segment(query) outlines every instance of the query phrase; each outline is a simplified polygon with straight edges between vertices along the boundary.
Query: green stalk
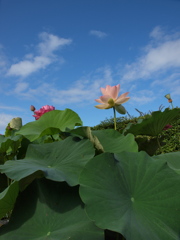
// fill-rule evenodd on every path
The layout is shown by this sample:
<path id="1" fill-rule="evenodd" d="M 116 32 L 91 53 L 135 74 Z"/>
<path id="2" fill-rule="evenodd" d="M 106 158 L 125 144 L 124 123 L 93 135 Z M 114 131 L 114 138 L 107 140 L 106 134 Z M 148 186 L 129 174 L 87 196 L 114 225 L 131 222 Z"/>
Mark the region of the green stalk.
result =
<path id="1" fill-rule="evenodd" d="M 53 140 L 54 143 L 55 140 L 52 135 L 50 135 L 52 140 Z"/>
<path id="2" fill-rule="evenodd" d="M 172 109 L 174 109 L 173 103 L 171 102 Z"/>
<path id="3" fill-rule="evenodd" d="M 114 129 L 117 130 L 116 123 L 116 112 L 115 107 L 113 107 L 114 115 Z"/>

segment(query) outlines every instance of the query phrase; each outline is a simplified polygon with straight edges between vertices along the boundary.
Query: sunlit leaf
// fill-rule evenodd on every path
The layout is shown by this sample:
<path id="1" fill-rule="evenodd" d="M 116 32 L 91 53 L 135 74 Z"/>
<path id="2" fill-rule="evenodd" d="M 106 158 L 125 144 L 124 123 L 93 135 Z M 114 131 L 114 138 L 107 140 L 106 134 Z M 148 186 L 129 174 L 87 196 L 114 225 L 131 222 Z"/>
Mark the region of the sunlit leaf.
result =
<path id="1" fill-rule="evenodd" d="M 79 175 L 82 170 L 84 166 L 94 155 L 94 149 L 90 141 L 86 139 L 82 140 L 71 137 L 67 137 L 64 141 L 42 144 L 30 144 L 28 148 L 26 156 L 24 159 L 20 160 L 7 161 L 4 165 L 0 165 L 1 172 L 6 174 L 10 178 L 18 181 L 38 171 L 42 171 L 45 178 L 50 179 L 56 181 L 67 181 L 69 185 L 74 185 L 78 184 Z"/>
<path id="2" fill-rule="evenodd" d="M 46 113 L 41 116 L 38 120 L 28 123 L 21 128 L 16 134 L 20 134 L 32 141 L 36 140 L 36 139 L 45 135 L 51 135 L 59 133 L 61 131 L 65 131 L 66 128 L 72 129 L 76 126 L 78 126 L 82 125 L 82 122 L 79 116 L 73 111 L 69 109 L 64 109 L 66 110 L 54 110 Z"/>

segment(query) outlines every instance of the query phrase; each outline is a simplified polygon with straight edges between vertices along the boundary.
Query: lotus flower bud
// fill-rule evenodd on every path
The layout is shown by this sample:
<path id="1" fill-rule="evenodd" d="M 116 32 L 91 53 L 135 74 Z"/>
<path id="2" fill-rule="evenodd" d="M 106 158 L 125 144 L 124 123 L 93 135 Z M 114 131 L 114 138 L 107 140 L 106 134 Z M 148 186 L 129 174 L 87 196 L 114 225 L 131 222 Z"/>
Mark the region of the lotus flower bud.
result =
<path id="1" fill-rule="evenodd" d="M 22 119 L 18 117 L 14 118 L 10 121 L 10 128 L 18 130 L 22 127 Z"/>
<path id="2" fill-rule="evenodd" d="M 126 114 L 126 110 L 121 104 L 119 105 L 115 105 L 115 108 L 118 113 L 122 114 Z"/>
<path id="3" fill-rule="evenodd" d="M 32 104 L 30 107 L 30 110 L 34 112 L 36 110 L 34 106 Z"/>

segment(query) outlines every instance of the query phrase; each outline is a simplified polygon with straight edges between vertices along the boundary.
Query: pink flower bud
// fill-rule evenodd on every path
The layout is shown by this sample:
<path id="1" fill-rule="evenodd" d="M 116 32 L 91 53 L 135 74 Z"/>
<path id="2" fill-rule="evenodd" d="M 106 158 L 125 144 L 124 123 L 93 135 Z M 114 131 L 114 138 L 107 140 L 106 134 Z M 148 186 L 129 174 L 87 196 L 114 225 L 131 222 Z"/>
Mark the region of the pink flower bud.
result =
<path id="1" fill-rule="evenodd" d="M 34 106 L 32 105 L 31 104 L 30 109 L 31 111 L 35 111 L 36 110 Z"/>

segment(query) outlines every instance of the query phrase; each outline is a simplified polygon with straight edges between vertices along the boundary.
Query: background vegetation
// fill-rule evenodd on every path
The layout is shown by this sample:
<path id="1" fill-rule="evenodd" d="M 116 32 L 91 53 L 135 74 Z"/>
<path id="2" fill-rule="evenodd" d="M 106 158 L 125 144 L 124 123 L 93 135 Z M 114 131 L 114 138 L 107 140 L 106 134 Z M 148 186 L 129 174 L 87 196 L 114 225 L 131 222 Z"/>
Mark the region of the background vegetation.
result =
<path id="1" fill-rule="evenodd" d="M 158 154 L 173 152 L 180 151 L 180 116 L 177 117 L 177 118 L 168 124 L 167 129 L 166 127 L 158 137 L 159 139 L 160 147 L 157 143 L 155 138 L 150 136 L 146 136 L 148 142 L 155 143 L 154 146 L 156 149 L 155 154 L 151 154 L 148 152 L 151 155 L 160 155 Z M 123 133 L 128 126 L 132 124 L 136 124 L 140 121 L 151 117 L 152 112 L 147 113 L 143 113 L 136 109 L 139 113 L 140 115 L 139 117 L 135 117 L 128 114 L 126 115 L 128 116 L 118 117 L 117 120 L 117 130 L 121 133 Z M 114 119 L 113 117 L 111 118 L 107 118 L 99 124 L 93 127 L 92 126 L 92 130 L 114 129 Z M 142 137 L 141 135 L 136 135 L 135 139 L 139 146 L 139 150 L 142 150 L 140 144 Z M 159 110 L 162 110 L 161 106 Z"/>

